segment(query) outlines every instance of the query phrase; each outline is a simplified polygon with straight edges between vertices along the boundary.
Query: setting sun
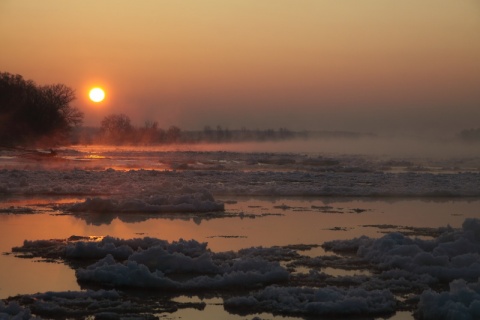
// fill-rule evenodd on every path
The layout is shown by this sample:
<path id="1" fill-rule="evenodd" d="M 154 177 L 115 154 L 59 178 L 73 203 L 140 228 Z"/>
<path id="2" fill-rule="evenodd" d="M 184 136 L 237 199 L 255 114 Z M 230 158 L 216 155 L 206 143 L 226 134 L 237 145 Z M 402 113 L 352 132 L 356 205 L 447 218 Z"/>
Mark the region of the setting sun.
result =
<path id="1" fill-rule="evenodd" d="M 96 88 L 92 88 L 89 92 L 89 98 L 94 102 L 99 102 L 103 101 L 105 97 L 105 93 L 103 89 L 98 87 L 94 87 Z"/>

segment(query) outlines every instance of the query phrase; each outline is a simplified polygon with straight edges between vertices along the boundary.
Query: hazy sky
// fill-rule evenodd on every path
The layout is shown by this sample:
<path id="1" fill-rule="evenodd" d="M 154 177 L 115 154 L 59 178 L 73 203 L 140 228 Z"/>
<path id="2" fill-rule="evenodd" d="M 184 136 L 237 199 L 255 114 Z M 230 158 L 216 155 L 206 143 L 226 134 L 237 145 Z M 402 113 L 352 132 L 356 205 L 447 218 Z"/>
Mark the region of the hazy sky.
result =
<path id="1" fill-rule="evenodd" d="M 138 126 L 146 120 L 157 120 L 162 127 L 177 125 L 184 129 L 202 129 L 205 125 L 238 128 L 279 128 L 324 130 L 399 131 L 404 132 L 445 130 L 449 132 L 480 127 L 480 1 L 476 0 L 270 0 L 181 0 L 124 1 L 0 0 L 0 71 L 20 74 L 41 84 L 63 83 L 75 89 L 77 94 L 75 104 L 85 112 L 86 125 L 98 125 L 104 116 L 113 113 L 127 113 Z M 97 106 L 87 99 L 88 89 L 94 85 L 104 86 L 108 98 Z"/>

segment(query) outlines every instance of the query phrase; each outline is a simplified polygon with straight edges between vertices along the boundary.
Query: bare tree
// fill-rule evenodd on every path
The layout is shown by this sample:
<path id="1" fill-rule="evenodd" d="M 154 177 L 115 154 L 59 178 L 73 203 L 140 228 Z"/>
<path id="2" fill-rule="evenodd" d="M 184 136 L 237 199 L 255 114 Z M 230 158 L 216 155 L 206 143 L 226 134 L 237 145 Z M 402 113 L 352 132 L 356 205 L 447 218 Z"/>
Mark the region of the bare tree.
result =
<path id="1" fill-rule="evenodd" d="M 142 143 L 144 144 L 148 144 L 157 143 L 161 141 L 161 129 L 158 128 L 158 122 L 156 121 L 148 120 L 144 122 L 144 127 L 139 128 L 138 131 L 138 135 L 137 139 Z"/>
<path id="2" fill-rule="evenodd" d="M 101 131 L 105 139 L 109 142 L 119 143 L 124 142 L 131 139 L 134 129 L 128 116 L 124 114 L 113 114 L 105 117 L 101 122 Z"/>
<path id="3" fill-rule="evenodd" d="M 39 142 L 37 141 L 49 139 L 50 143 L 57 143 L 66 138 L 73 128 L 80 125 L 83 119 L 83 113 L 75 107 L 71 106 L 71 102 L 76 99 L 74 90 L 62 84 L 38 86 L 31 80 L 26 80 L 20 75 L 14 75 L 3 71 L 0 75 L 0 144 L 28 144 Z"/>
<path id="4" fill-rule="evenodd" d="M 167 130 L 166 135 L 167 142 L 173 143 L 174 142 L 178 142 L 181 136 L 181 129 L 175 126 L 172 126 Z"/>

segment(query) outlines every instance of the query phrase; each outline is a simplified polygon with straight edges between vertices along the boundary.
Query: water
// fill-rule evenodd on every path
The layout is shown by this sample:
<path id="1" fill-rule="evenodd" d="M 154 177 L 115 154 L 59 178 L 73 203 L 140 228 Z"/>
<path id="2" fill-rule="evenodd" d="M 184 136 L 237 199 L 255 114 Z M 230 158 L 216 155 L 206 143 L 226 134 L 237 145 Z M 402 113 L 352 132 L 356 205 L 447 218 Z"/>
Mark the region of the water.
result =
<path id="1" fill-rule="evenodd" d="M 231 194 L 214 194 L 216 200 L 225 202 L 225 214 L 204 216 L 200 213 L 184 214 L 115 213 L 107 214 L 66 214 L 58 205 L 83 201 L 86 195 L 17 195 L 11 194 L 0 199 L 0 209 L 6 209 L 0 216 L 0 251 L 6 254 L 0 255 L 0 298 L 4 299 L 13 295 L 52 291 L 81 290 L 73 269 L 61 263 L 44 262 L 37 259 L 22 259 L 10 254 L 12 247 L 21 246 L 24 240 L 55 239 L 65 239 L 73 235 L 82 236 L 112 236 L 127 239 L 147 236 L 173 241 L 181 239 L 194 239 L 201 242 L 207 242 L 211 251 L 218 252 L 261 246 L 266 247 L 304 244 L 318 245 L 331 240 L 350 239 L 364 235 L 375 238 L 381 237 L 387 232 L 404 230 L 400 227 L 437 228 L 449 225 L 458 229 L 466 218 L 480 218 L 480 199 L 472 197 L 427 198 L 423 197 L 391 198 L 324 196 L 297 197 L 289 196 L 246 196 Z M 15 162 L 11 156 L 4 159 L 4 167 L 24 172 L 41 169 L 67 171 L 76 169 L 98 171 L 113 167 L 119 170 L 141 169 L 172 170 L 172 166 L 187 163 L 190 167 L 182 167 L 197 172 L 218 170 L 217 164 L 222 163 L 221 170 L 238 170 L 243 173 L 253 168 L 247 163 L 259 158 L 259 154 L 204 152 L 175 152 L 130 150 L 115 149 L 94 149 L 68 149 L 64 151 L 65 162 L 57 162 L 52 169 L 49 163 L 34 162 L 23 159 Z M 176 297 L 180 301 L 198 300 L 207 303 L 204 310 L 187 308 L 168 315 L 168 319 L 245 319 L 241 316 L 224 311 L 222 298 L 215 295 L 211 297 Z M 309 171 L 313 168 L 298 165 L 306 156 L 302 154 L 289 154 L 281 157 L 289 159 L 286 166 L 278 161 L 278 154 L 268 154 L 276 160 L 258 164 L 254 169 L 261 172 L 278 172 L 292 170 Z M 384 170 L 384 162 L 353 156 L 344 156 L 337 159 L 350 165 L 373 167 L 376 171 Z M 334 276 L 364 274 L 364 270 L 347 270 L 326 268 L 322 271 Z M 430 167 L 439 172 L 445 172 L 451 168 L 451 160 L 447 159 Z M 320 246 L 300 253 L 307 256 L 319 256 L 328 254 Z M 7 208 L 30 208 L 33 214 L 13 214 Z M 391 319 L 413 319 L 412 313 L 402 311 L 395 314 Z M 263 319 L 294 319 L 264 313 L 250 316 L 258 316 Z M 395 167 L 391 170 L 405 172 L 412 168 L 418 168 L 417 163 L 409 163 L 406 168 Z M 465 171 L 468 165 L 471 169 L 472 159 L 465 159 L 465 168 L 456 170 Z M 298 272 L 306 271 L 299 268 Z"/>

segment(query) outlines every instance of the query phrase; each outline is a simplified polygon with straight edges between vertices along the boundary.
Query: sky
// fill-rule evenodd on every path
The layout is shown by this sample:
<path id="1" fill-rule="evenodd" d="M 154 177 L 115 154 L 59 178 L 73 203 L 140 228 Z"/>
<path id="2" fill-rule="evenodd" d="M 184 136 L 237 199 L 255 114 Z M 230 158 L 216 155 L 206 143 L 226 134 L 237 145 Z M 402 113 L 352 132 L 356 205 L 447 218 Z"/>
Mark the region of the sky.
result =
<path id="1" fill-rule="evenodd" d="M 292 130 L 340 130 L 387 133 L 452 133 L 480 126 L 480 1 L 476 0 L 324 0 L 185 0 L 181 1 L 153 0 L 136 1 L 114 0 L 93 1 L 35 0 L 0 0 L 0 71 L 18 74 L 39 84 L 63 83 L 76 90 L 77 99 L 73 104 L 85 113 L 84 125 L 98 126 L 104 116 L 115 113 L 126 113 L 138 127 L 146 121 L 157 121 L 160 127 L 178 126 L 183 129 L 202 129 L 207 125 L 212 127 L 261 129 L 286 127 Z M 88 89 L 99 85 L 106 90 L 106 100 L 96 104 L 88 100 Z"/>

